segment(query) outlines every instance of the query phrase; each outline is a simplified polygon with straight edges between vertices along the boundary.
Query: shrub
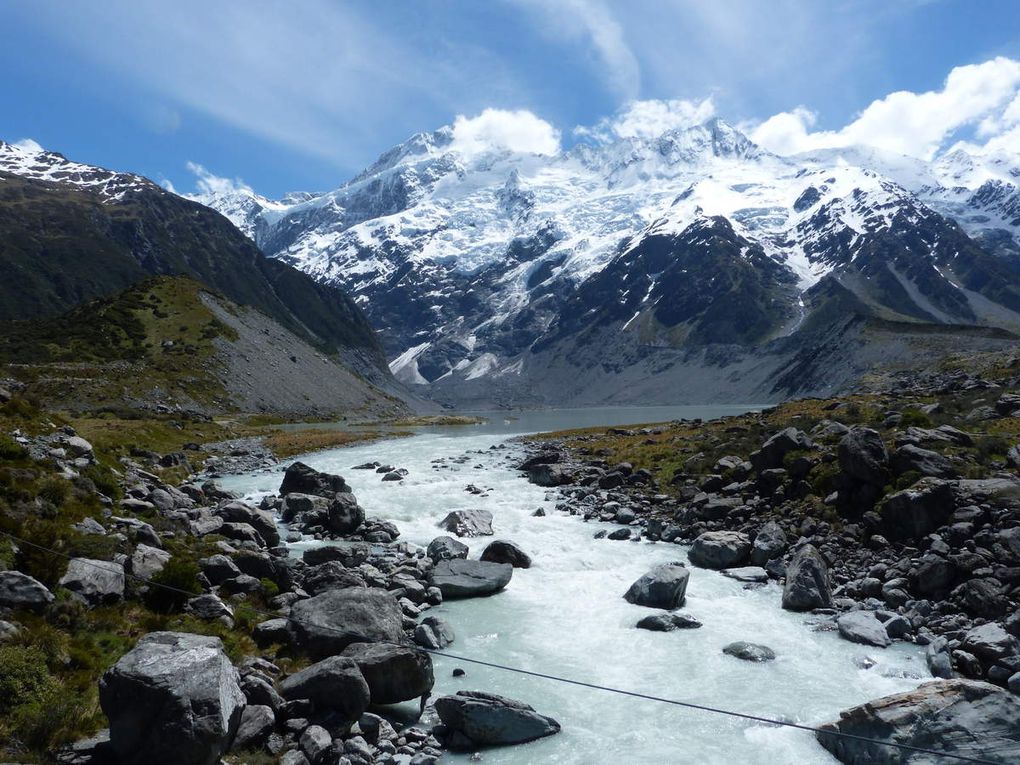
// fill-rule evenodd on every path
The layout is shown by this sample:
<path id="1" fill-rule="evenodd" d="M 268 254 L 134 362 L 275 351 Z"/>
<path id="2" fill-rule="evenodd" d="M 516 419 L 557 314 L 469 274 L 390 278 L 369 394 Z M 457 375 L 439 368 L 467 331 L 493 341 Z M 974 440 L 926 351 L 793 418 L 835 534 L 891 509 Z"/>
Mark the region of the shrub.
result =
<path id="1" fill-rule="evenodd" d="M 123 492 L 115 474 L 111 469 L 102 464 L 96 463 L 87 467 L 82 473 L 87 478 L 92 481 L 97 490 L 106 496 L 114 500 L 121 499 Z"/>
<path id="2" fill-rule="evenodd" d="M 145 603 L 150 609 L 162 613 L 173 613 L 181 610 L 186 602 L 192 597 L 201 594 L 203 590 L 198 578 L 200 570 L 196 562 L 187 558 L 175 557 L 171 558 L 163 569 L 151 578 L 152 583 L 145 595 Z"/>
<path id="3" fill-rule="evenodd" d="M 13 438 L 6 434 L 0 434 L 0 459 L 5 460 L 17 460 L 25 458 L 28 453 L 26 449 L 15 441 Z"/>
<path id="4" fill-rule="evenodd" d="M 69 498 L 71 494 L 72 488 L 71 484 L 66 480 L 58 477 L 50 477 L 43 481 L 38 490 L 38 496 L 48 501 L 58 508 L 62 506 Z"/>
<path id="5" fill-rule="evenodd" d="M 906 427 L 910 426 L 927 428 L 932 426 L 933 422 L 930 416 L 916 408 L 907 409 L 902 412 L 901 426 Z"/>
<path id="6" fill-rule="evenodd" d="M 996 459 L 1003 459 L 1010 448 L 1010 443 L 1004 438 L 1000 436 L 987 436 L 978 439 L 975 445 L 975 448 L 979 461 L 985 464 Z"/>
<path id="7" fill-rule="evenodd" d="M 43 690 L 49 678 L 49 673 L 44 652 L 36 646 L 11 646 L 0 646 L 0 712 L 7 712 L 27 698 L 31 698 Z"/>

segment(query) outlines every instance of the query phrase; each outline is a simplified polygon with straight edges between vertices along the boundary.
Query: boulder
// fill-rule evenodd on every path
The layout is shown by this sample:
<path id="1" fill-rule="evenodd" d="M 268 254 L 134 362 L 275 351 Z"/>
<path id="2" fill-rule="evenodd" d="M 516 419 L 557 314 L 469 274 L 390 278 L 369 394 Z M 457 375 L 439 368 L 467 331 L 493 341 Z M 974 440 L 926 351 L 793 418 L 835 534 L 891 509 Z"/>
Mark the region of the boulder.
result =
<path id="1" fill-rule="evenodd" d="M 690 629 L 702 627 L 701 622 L 686 614 L 670 613 L 659 613 L 644 617 L 636 624 L 637 628 L 651 631 L 666 632 L 682 629 Z"/>
<path id="2" fill-rule="evenodd" d="M 253 704 L 245 707 L 241 716 L 239 726 L 230 750 L 237 752 L 256 750 L 262 747 L 275 727 L 275 715 L 273 710 L 270 706 Z"/>
<path id="3" fill-rule="evenodd" d="M 885 484 L 890 460 L 888 451 L 880 434 L 873 429 L 855 426 L 838 443 L 838 461 L 842 473 L 859 483 L 881 486 Z"/>
<path id="4" fill-rule="evenodd" d="M 377 588 L 349 588 L 341 590 L 330 590 L 314 597 L 298 601 L 292 607 L 288 619 L 295 638 L 295 647 L 314 657 L 324 657 L 339 653 L 352 643 L 382 641 L 398 643 L 403 641 L 403 618 L 399 604 L 391 593 Z"/>
<path id="5" fill-rule="evenodd" d="M 987 762 L 1004 764 L 1020 762 L 1020 698 L 1005 690 L 984 682 L 954 679 L 926 683 L 914 690 L 881 698 L 841 712 L 839 721 L 822 725 L 815 738 L 842 763 L 857 764 L 893 765 L 907 761 L 903 751 L 881 744 L 888 742 L 946 752 Z M 938 760 L 928 757 L 910 755 L 909 761 L 933 763 Z M 859 737 L 854 739 L 830 734 L 837 732 Z"/>
<path id="6" fill-rule="evenodd" d="M 953 462 L 942 454 L 910 444 L 907 444 L 896 449 L 892 456 L 892 465 L 895 472 L 901 474 L 913 471 L 925 476 L 944 478 L 950 478 L 956 476 L 958 472 Z"/>
<path id="7" fill-rule="evenodd" d="M 527 470 L 529 482 L 542 487 L 555 487 L 573 483 L 573 475 L 566 467 L 556 464 L 540 464 L 532 467 Z"/>
<path id="8" fill-rule="evenodd" d="M 904 541 L 920 539 L 946 523 L 955 509 L 955 502 L 951 482 L 929 477 L 921 479 L 911 487 L 888 496 L 880 507 L 884 534 L 892 541 Z"/>
<path id="9" fill-rule="evenodd" d="M 233 619 L 233 610 L 216 595 L 212 593 L 207 593 L 190 599 L 185 603 L 185 611 L 200 619 L 208 620 Z"/>
<path id="10" fill-rule="evenodd" d="M 828 573 L 828 567 L 820 552 L 812 545 L 808 544 L 797 550 L 786 569 L 786 577 L 782 598 L 782 608 L 794 611 L 807 611 L 818 608 L 831 606 L 831 594 Z"/>
<path id="11" fill-rule="evenodd" d="M 365 712 L 370 702 L 370 691 L 369 686 L 359 667 L 352 659 L 342 656 L 331 656 L 285 678 L 280 684 L 280 695 L 289 701 L 300 699 L 306 699 L 312 702 L 316 708 L 335 711 L 345 720 L 356 720 Z"/>
<path id="12" fill-rule="evenodd" d="M 429 694 L 434 684 L 433 668 L 431 658 L 427 653 L 412 647 L 374 643 L 354 643 L 344 650 L 342 656 L 352 659 L 357 665 L 368 684 L 371 704 L 392 704 L 420 697 Z"/>
<path id="13" fill-rule="evenodd" d="M 539 714 L 530 706 L 521 702 L 492 694 L 474 691 L 460 691 L 456 695 L 440 697 L 435 702 L 435 709 L 440 719 L 451 734 L 459 734 L 471 746 L 506 745 L 523 743 L 558 733 L 560 729 L 559 723 L 552 718 Z M 454 746 L 460 739 L 455 735 L 447 742 Z"/>
<path id="14" fill-rule="evenodd" d="M 656 566 L 633 583 L 622 597 L 630 603 L 637 605 L 670 610 L 684 606 L 690 573 L 681 563 L 664 563 Z"/>
<path id="15" fill-rule="evenodd" d="M 339 492 L 328 506 L 327 515 L 327 524 L 330 530 L 337 534 L 346 535 L 355 531 L 365 522 L 365 512 L 357 502 L 353 493 L 347 492 Z"/>
<path id="16" fill-rule="evenodd" d="M 439 588 L 444 599 L 466 598 L 488 595 L 501 591 L 511 580 L 513 568 L 510 564 L 460 559 L 451 559 L 438 562 L 431 573 L 430 584 Z"/>
<path id="17" fill-rule="evenodd" d="M 451 512 L 439 523 L 439 527 L 459 537 L 467 537 L 488 536 L 493 534 L 492 525 L 493 516 L 489 511 L 478 509 L 469 509 L 467 510 L 456 510 Z"/>
<path id="18" fill-rule="evenodd" d="M 806 433 L 795 428 L 789 427 L 773 435 L 763 443 L 760 449 L 750 455 L 750 461 L 756 471 L 783 467 L 783 461 L 786 454 L 793 451 L 813 449 L 814 445 Z"/>
<path id="19" fill-rule="evenodd" d="M 485 547 L 479 560 L 497 563 L 507 563 L 516 568 L 531 568 L 532 558 L 513 542 L 502 540 L 495 540 Z"/>
<path id="20" fill-rule="evenodd" d="M 80 558 L 74 558 L 69 562 L 67 571 L 58 583 L 88 605 L 93 606 L 115 602 L 123 598 L 125 585 L 125 574 L 123 565 L 115 562 Z"/>
<path id="21" fill-rule="evenodd" d="M 218 638 L 183 633 L 155 632 L 143 636 L 134 647 L 104 674 L 99 684 L 100 705 L 110 722 L 110 743 L 121 765 L 214 765 L 227 750 L 238 728 L 245 703 L 237 672 L 228 659 Z"/>
<path id="22" fill-rule="evenodd" d="M 432 540 L 427 547 L 427 554 L 434 562 L 438 562 L 442 560 L 459 559 L 463 559 L 467 557 L 469 550 L 468 546 L 457 540 L 448 536 L 441 536 Z"/>
<path id="23" fill-rule="evenodd" d="M 1008 633 L 1000 624 L 990 622 L 967 631 L 964 637 L 961 648 L 975 656 L 987 667 L 1001 659 L 1020 654 L 1020 640 Z"/>
<path id="24" fill-rule="evenodd" d="M 860 644 L 884 648 L 888 647 L 892 641 L 886 630 L 885 626 L 874 611 L 853 611 L 842 614 L 836 620 L 839 635 L 848 641 Z"/>
<path id="25" fill-rule="evenodd" d="M 758 566 L 763 566 L 769 561 L 779 557 L 784 553 L 788 547 L 787 536 L 781 527 L 773 521 L 769 521 L 763 526 L 755 536 L 750 555 L 751 564 Z"/>
<path id="26" fill-rule="evenodd" d="M 760 663 L 771 661 L 776 658 L 775 652 L 769 647 L 744 641 L 737 641 L 727 645 L 722 649 L 723 653 L 745 661 Z"/>
<path id="27" fill-rule="evenodd" d="M 162 570 L 172 557 L 169 552 L 143 544 L 138 544 L 128 562 L 130 573 L 134 576 L 147 580 Z"/>
<path id="28" fill-rule="evenodd" d="M 744 583 L 765 583 L 768 579 L 768 572 L 764 568 L 756 566 L 745 566 L 741 567 L 720 570 L 722 575 Z"/>
<path id="29" fill-rule="evenodd" d="M 751 542 L 747 535 L 737 531 L 713 531 L 703 533 L 696 538 L 688 554 L 689 559 L 692 564 L 703 568 L 718 569 L 732 568 L 740 565 L 746 561 L 751 549 Z"/>
<path id="30" fill-rule="evenodd" d="M 452 627 L 446 620 L 434 615 L 425 617 L 416 627 L 413 636 L 415 643 L 425 648 L 436 650 L 442 649 L 453 643 L 455 636 Z"/>
<path id="31" fill-rule="evenodd" d="M 25 609 L 38 612 L 42 611 L 54 600 L 54 596 L 46 586 L 29 575 L 16 571 L 0 571 L 0 608 Z"/>
<path id="32" fill-rule="evenodd" d="M 206 558 L 199 560 L 199 565 L 203 573 L 206 577 L 213 585 L 217 585 L 227 580 L 235 578 L 241 574 L 240 570 L 231 558 L 222 554 L 217 554 Z"/>
<path id="33" fill-rule="evenodd" d="M 351 492 L 350 488 L 341 476 L 320 472 L 301 462 L 295 462 L 287 468 L 278 493 L 283 496 L 293 492 L 326 497 L 330 497 L 339 492 Z"/>

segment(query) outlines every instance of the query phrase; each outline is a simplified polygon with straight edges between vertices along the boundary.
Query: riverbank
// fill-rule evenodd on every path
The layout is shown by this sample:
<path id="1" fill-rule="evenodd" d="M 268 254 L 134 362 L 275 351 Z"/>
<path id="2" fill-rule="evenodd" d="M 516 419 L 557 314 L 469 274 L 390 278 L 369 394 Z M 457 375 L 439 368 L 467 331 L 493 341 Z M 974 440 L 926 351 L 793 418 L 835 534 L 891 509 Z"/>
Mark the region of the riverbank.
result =
<path id="1" fill-rule="evenodd" d="M 935 676 L 979 679 L 1020 690 L 1020 547 L 1020 448 L 1020 398 L 1014 394 L 1016 379 L 989 380 L 975 374 L 955 373 L 938 376 L 902 378 L 893 389 L 837 399 L 789 402 L 763 412 L 708 422 L 680 422 L 628 429 L 594 429 L 550 434 L 527 439 L 532 458 L 523 465 L 534 483 L 558 487 L 561 512 L 618 524 L 610 540 L 650 539 L 693 545 L 691 559 L 710 569 L 740 569 L 746 577 L 790 583 L 789 570 L 805 547 L 817 549 L 826 569 L 826 583 L 814 583 L 805 605 L 789 607 L 824 614 L 844 639 L 880 648 L 901 640 L 927 647 L 927 665 Z"/>

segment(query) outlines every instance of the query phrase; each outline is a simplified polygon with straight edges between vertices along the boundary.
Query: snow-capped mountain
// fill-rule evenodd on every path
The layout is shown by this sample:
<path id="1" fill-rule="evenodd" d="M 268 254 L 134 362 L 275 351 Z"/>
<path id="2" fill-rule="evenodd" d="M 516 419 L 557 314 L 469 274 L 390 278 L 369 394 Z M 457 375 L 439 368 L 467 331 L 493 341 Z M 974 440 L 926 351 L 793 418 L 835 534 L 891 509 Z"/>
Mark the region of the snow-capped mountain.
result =
<path id="1" fill-rule="evenodd" d="M 551 378 L 551 366 L 573 358 L 586 374 L 622 374 L 626 354 L 638 348 L 702 353 L 709 346 L 758 350 L 831 323 L 833 302 L 884 321 L 1020 328 L 1020 273 L 1010 258 L 1020 241 L 1017 161 L 973 156 L 960 149 L 931 163 L 858 147 L 781 158 L 762 149 L 721 119 L 647 138 L 580 144 L 555 156 L 460 149 L 450 128 L 413 136 L 333 192 L 273 202 L 243 191 L 200 200 L 225 213 L 268 254 L 351 293 L 379 331 L 395 374 L 406 382 L 432 386 L 433 394 L 467 387 L 499 389 L 504 400 L 516 399 Z M 582 339 L 604 344 L 604 358 L 583 347 Z"/>
<path id="2" fill-rule="evenodd" d="M 132 192 L 157 188 L 153 183 L 144 177 L 128 173 L 120 173 L 69 160 L 61 154 L 34 147 L 7 143 L 0 139 L 0 171 L 35 180 L 55 182 L 73 186 L 93 192 L 105 201 L 119 201 Z"/>

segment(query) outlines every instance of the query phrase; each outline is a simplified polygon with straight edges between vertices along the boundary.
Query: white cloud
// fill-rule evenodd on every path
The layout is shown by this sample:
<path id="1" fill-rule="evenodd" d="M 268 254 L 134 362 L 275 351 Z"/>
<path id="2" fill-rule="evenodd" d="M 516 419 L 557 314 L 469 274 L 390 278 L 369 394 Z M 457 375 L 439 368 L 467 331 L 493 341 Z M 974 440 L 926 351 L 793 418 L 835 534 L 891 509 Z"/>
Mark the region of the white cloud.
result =
<path id="1" fill-rule="evenodd" d="M 513 111 L 488 108 L 476 117 L 457 116 L 453 125 L 453 143 L 451 148 L 464 154 L 471 155 L 494 149 L 506 149 L 514 152 L 552 155 L 558 153 L 560 146 L 560 134 L 552 125 L 526 110 Z"/>
<path id="2" fill-rule="evenodd" d="M 43 152 L 44 148 L 36 141 L 30 138 L 24 138 L 11 144 L 16 148 L 29 153 L 36 153 Z"/>
<path id="3" fill-rule="evenodd" d="M 249 194 L 254 194 L 253 190 L 239 178 L 232 179 L 215 175 L 209 171 L 201 164 L 188 161 L 186 165 L 187 169 L 196 176 L 196 187 L 199 194 L 226 194 L 234 192 L 241 192 Z M 166 186 L 169 190 L 173 191 L 172 186 Z"/>
<path id="4" fill-rule="evenodd" d="M 865 145 L 929 160 L 961 129 L 975 127 L 977 133 L 994 141 L 1001 139 L 1005 130 L 1020 121 L 1020 105 L 1017 101 L 1020 84 L 1020 61 L 999 57 L 979 64 L 956 67 L 949 74 L 941 90 L 920 93 L 897 91 L 873 102 L 851 122 L 840 130 L 812 131 L 816 115 L 803 107 L 772 116 L 756 127 L 751 134 L 752 139 L 769 150 L 782 154 L 852 145 Z"/>
<path id="5" fill-rule="evenodd" d="M 589 48 L 598 61 L 607 85 L 618 96 L 629 99 L 634 98 L 639 92 L 641 78 L 639 60 L 627 42 L 624 28 L 604 0 L 513 0 L 516 4 L 529 10 L 540 22 L 539 29 L 546 37 L 558 41 L 569 40 L 582 42 Z"/>
<path id="6" fill-rule="evenodd" d="M 717 110 L 711 96 L 699 101 L 691 100 L 631 100 L 612 117 L 602 119 L 593 127 L 578 126 L 574 131 L 575 135 L 591 137 L 604 142 L 620 138 L 655 138 L 668 130 L 687 128 L 704 122 L 714 116 Z"/>

